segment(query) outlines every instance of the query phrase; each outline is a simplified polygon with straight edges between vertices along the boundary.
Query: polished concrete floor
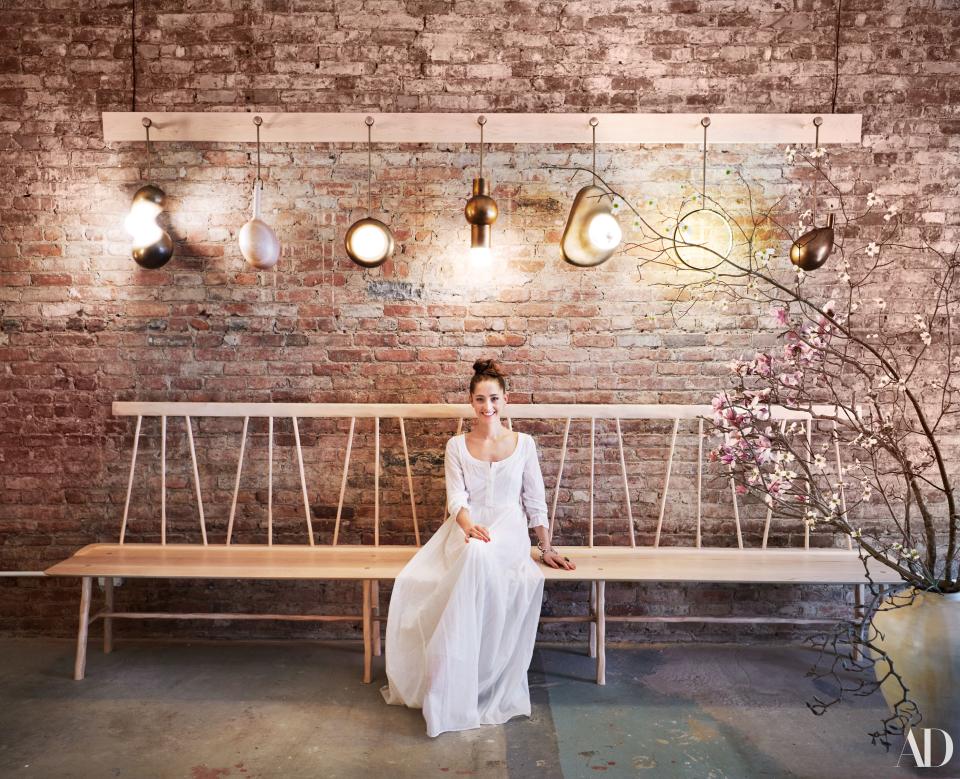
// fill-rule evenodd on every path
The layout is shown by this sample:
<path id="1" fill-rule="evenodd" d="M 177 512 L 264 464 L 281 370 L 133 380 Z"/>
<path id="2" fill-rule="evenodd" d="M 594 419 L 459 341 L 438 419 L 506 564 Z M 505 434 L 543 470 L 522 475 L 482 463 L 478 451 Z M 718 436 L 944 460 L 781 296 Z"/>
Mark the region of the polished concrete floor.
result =
<path id="1" fill-rule="evenodd" d="M 817 718 L 804 705 L 817 690 L 804 675 L 814 656 L 808 649 L 783 645 L 651 645 L 610 648 L 607 686 L 592 683 L 593 664 L 580 647 L 538 646 L 530 674 L 533 716 L 497 726 L 428 739 L 420 712 L 383 704 L 378 689 L 384 680 L 382 658 L 377 658 L 375 684 L 361 685 L 359 647 L 351 642 L 193 643 L 119 642 L 112 654 L 104 656 L 92 639 L 85 682 L 71 681 L 73 648 L 69 642 L 37 639 L 0 639 L 0 777 L 183 777 L 190 779 L 273 777 L 588 777 L 712 778 L 807 777 L 846 779 L 927 776 L 927 772 L 896 766 L 899 750 L 872 746 L 866 733 L 877 725 L 884 709 L 878 696 L 841 704 Z"/>

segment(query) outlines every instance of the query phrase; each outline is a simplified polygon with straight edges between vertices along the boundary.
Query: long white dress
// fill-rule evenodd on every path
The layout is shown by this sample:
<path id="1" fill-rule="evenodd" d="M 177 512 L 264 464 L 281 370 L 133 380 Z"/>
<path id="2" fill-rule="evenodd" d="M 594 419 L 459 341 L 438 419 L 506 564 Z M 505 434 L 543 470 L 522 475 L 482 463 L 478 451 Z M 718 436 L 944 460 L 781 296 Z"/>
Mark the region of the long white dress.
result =
<path id="1" fill-rule="evenodd" d="M 528 527 L 548 526 L 543 481 L 533 438 L 520 432 L 515 451 L 506 459 L 494 463 L 478 460 L 468 452 L 463 434 L 449 439 L 445 453 L 447 520 L 398 575 L 390 599 L 385 648 L 388 685 L 381 689 L 387 703 L 422 708 L 429 736 L 504 722 L 517 715 L 531 715 L 527 673 L 533 651 L 543 592 L 543 573 L 531 557 Z M 454 519 L 465 505 L 473 523 L 489 527 L 490 542 L 467 538 Z"/>

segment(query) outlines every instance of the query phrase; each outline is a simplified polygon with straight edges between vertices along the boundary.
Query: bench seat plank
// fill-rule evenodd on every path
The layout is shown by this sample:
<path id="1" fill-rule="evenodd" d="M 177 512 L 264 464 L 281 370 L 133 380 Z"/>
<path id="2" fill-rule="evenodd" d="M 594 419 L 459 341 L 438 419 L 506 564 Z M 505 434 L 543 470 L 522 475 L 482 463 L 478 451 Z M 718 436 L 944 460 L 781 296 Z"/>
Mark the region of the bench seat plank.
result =
<path id="1" fill-rule="evenodd" d="M 340 546 L 258 545 L 204 546 L 181 544 L 92 544 L 81 549 L 70 558 L 47 569 L 48 576 L 91 576 L 139 578 L 394 580 L 418 549 L 414 546 Z M 572 572 L 543 567 L 547 580 L 781 583 L 808 584 L 866 584 L 863 565 L 855 552 L 841 549 L 757 549 L 665 547 L 606 547 L 558 547 L 559 551 L 575 561 L 578 569 Z M 895 583 L 901 580 L 891 569 L 872 563 L 870 569 L 876 583 Z M 540 555 L 534 547 L 530 554 L 536 559 Z"/>

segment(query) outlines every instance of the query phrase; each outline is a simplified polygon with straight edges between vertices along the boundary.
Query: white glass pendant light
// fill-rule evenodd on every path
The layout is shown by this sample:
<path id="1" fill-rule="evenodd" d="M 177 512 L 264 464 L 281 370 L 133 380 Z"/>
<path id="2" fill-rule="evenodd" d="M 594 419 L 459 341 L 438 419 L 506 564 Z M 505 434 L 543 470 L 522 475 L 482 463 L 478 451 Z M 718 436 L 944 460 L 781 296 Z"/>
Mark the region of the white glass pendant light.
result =
<path id="1" fill-rule="evenodd" d="M 492 258 L 491 251 L 491 227 L 498 217 L 498 204 L 488 193 L 487 181 L 483 176 L 483 158 L 484 150 L 483 129 L 487 119 L 481 115 L 477 120 L 480 130 L 480 152 L 479 177 L 473 178 L 472 197 L 467 201 L 464 211 L 465 218 L 471 226 L 470 264 L 474 267 L 483 267 L 489 264 Z"/>
<path id="2" fill-rule="evenodd" d="M 726 260 L 732 250 L 733 244 L 733 234 L 728 220 L 719 210 L 707 207 L 706 185 L 707 130 L 711 120 L 705 116 L 701 121 L 704 134 L 702 164 L 702 176 L 701 207 L 691 211 L 679 220 L 673 234 L 673 250 L 677 258 L 684 266 L 696 270 L 708 271 L 717 267 Z"/>
<path id="3" fill-rule="evenodd" d="M 131 238 L 131 256 L 137 264 L 146 269 L 156 269 L 162 267 L 173 257 L 174 245 L 170 237 L 156 221 L 163 209 L 165 194 L 162 189 L 152 184 L 148 184 L 138 189 L 133 198 L 130 211 L 124 222 L 125 229 Z M 151 119 L 145 117 L 142 121 L 146 134 L 148 164 L 147 178 L 149 178 L 149 162 L 151 153 L 150 136 Z"/>
<path id="4" fill-rule="evenodd" d="M 257 175 L 254 183 L 252 217 L 241 229 L 238 236 L 241 252 L 247 262 L 256 269 L 263 270 L 271 269 L 277 264 L 281 251 L 281 245 L 274 231 L 261 217 L 261 201 L 263 186 L 260 161 L 260 128 L 262 121 L 261 116 L 255 116 L 253 120 L 256 127 L 257 161 Z"/>
<path id="5" fill-rule="evenodd" d="M 385 223 L 370 216 L 372 207 L 372 128 L 375 120 L 369 116 L 364 120 L 368 130 L 368 167 L 367 216 L 353 223 L 348 230 L 345 239 L 345 248 L 350 259 L 362 267 L 372 268 L 382 265 L 393 253 L 395 245 L 393 234 Z"/>
<path id="6" fill-rule="evenodd" d="M 599 122 L 593 116 L 589 122 L 592 129 L 593 160 L 592 167 L 594 182 L 578 191 L 571 208 L 561 241 L 561 254 L 568 263 L 581 267 L 589 267 L 599 265 L 611 257 L 622 240 L 622 230 L 612 212 L 613 194 L 597 185 L 596 172 L 596 128 Z"/>

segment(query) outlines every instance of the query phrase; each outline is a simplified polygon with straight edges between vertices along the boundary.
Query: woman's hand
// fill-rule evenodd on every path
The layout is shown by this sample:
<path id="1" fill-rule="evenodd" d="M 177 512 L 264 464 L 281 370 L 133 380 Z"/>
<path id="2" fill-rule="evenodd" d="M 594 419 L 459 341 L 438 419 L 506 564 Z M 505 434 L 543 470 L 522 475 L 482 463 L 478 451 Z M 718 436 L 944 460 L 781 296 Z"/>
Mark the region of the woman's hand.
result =
<path id="1" fill-rule="evenodd" d="M 575 570 L 576 566 L 569 558 L 562 555 L 555 550 L 551 549 L 542 553 L 541 558 L 541 562 L 546 565 L 553 568 L 568 570 Z"/>
<path id="2" fill-rule="evenodd" d="M 466 536 L 465 541 L 467 544 L 471 538 L 488 542 L 491 540 L 488 528 L 484 526 L 475 524 L 471 524 L 468 528 L 464 530 Z"/>

